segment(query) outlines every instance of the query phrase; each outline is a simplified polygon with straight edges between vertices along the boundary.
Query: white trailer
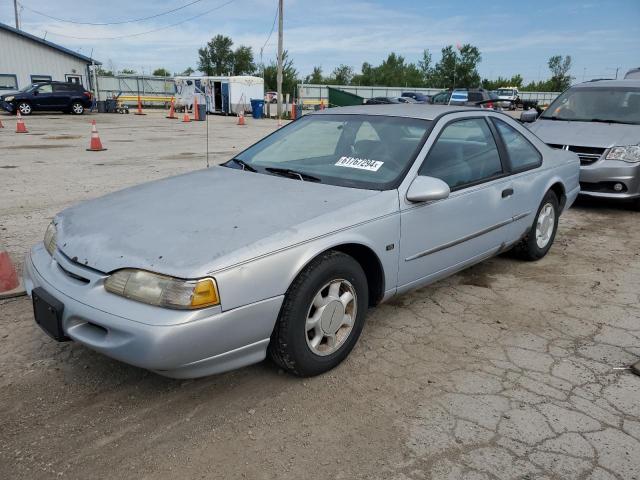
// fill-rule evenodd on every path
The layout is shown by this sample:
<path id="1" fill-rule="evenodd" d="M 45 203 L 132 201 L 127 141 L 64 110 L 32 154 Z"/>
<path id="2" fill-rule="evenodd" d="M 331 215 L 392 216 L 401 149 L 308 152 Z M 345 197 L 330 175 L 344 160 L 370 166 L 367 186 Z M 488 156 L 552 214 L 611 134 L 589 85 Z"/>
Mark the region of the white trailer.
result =
<path id="1" fill-rule="evenodd" d="M 241 111 L 247 113 L 251 112 L 251 99 L 264 99 L 264 82 L 262 78 L 251 76 L 178 76 L 174 78 L 176 89 L 176 105 L 191 108 L 196 94 L 206 99 L 207 113 L 237 114 Z"/>

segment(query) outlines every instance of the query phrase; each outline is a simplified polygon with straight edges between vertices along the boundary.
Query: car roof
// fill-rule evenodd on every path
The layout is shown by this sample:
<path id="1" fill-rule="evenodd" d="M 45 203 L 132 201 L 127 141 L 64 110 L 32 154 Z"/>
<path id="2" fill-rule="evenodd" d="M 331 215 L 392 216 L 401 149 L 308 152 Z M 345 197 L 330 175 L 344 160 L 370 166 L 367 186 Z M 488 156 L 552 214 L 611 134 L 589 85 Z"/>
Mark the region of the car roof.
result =
<path id="1" fill-rule="evenodd" d="M 465 107 L 417 104 L 402 104 L 370 105 L 340 107 L 332 108 L 314 112 L 313 115 L 333 114 L 356 115 L 369 115 L 390 116 L 432 120 L 444 114 L 458 112 L 469 111 L 477 114 L 481 109 Z"/>
<path id="2" fill-rule="evenodd" d="M 620 80 L 595 80 L 582 83 L 573 86 L 572 88 L 582 88 L 605 87 L 640 87 L 640 79 L 622 79 Z"/>

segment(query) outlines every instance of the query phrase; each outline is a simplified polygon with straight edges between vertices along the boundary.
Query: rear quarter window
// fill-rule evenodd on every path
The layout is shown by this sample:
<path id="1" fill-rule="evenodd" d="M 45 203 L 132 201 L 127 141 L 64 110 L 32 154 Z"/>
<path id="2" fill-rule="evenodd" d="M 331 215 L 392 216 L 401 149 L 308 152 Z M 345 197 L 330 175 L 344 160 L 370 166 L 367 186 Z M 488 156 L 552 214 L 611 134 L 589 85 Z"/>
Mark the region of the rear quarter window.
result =
<path id="1" fill-rule="evenodd" d="M 493 118 L 493 121 L 501 137 L 507 151 L 511 165 L 512 171 L 516 172 L 539 167 L 542 162 L 542 156 L 538 150 L 519 132 L 509 125 L 501 120 Z"/>

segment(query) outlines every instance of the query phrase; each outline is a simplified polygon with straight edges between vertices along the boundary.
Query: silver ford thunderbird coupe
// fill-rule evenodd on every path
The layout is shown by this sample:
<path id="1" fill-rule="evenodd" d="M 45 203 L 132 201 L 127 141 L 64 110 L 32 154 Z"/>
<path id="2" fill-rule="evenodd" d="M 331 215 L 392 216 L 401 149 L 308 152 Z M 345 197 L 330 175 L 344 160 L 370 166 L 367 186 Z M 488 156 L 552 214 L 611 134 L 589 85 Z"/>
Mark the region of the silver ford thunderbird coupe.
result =
<path id="1" fill-rule="evenodd" d="M 579 192 L 579 159 L 574 152 L 552 149 L 508 115 L 488 110 L 412 104 L 338 108 L 307 115 L 264 138 L 223 165 L 133 187 L 75 206 L 56 215 L 41 243 L 32 248 L 25 262 L 25 285 L 33 300 L 36 323 L 56 341 L 72 340 L 118 360 L 176 378 L 197 377 L 230 370 L 263 360 L 268 355 L 281 367 L 302 377 L 320 374 L 338 365 L 350 352 L 360 336 L 368 309 L 398 294 L 429 284 L 513 247 L 524 259 L 535 260 L 545 256 L 553 243 L 560 214 L 572 204 Z"/>

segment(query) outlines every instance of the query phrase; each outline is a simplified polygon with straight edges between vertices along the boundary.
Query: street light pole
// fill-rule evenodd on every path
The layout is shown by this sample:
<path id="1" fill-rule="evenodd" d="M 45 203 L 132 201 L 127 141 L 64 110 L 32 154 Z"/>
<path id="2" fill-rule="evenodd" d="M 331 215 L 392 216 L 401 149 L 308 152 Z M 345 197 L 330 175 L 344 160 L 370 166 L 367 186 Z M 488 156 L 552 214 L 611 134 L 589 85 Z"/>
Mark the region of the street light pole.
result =
<path id="1" fill-rule="evenodd" d="M 279 0 L 278 15 L 278 48 L 277 71 L 277 117 L 279 121 L 282 117 L 282 92 L 283 70 L 283 0 Z"/>

